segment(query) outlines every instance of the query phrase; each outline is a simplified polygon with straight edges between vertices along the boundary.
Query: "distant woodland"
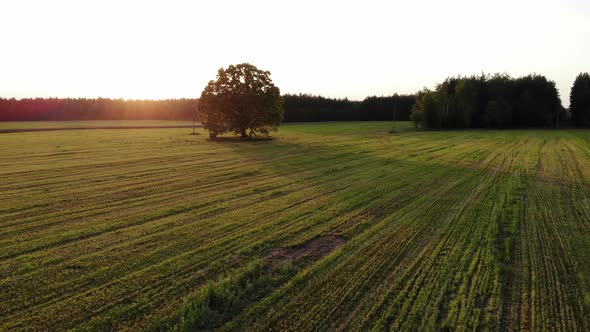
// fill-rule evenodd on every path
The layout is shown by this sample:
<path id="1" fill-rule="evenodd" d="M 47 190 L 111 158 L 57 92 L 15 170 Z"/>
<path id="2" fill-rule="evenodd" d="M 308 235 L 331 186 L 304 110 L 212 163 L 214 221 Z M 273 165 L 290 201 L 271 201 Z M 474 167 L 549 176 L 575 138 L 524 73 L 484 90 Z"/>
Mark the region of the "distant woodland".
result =
<path id="1" fill-rule="evenodd" d="M 510 127 L 557 127 L 560 120 L 565 120 L 566 116 L 555 83 L 540 75 L 530 75 L 514 79 L 507 75 L 498 74 L 491 76 L 485 75 L 466 77 L 450 77 L 438 85 L 434 91 L 426 89 L 417 94 L 416 103 L 412 111 L 411 117 L 416 125 L 428 128 L 460 128 L 483 127 L 505 128 Z"/>
<path id="2" fill-rule="evenodd" d="M 567 121 L 571 124 L 590 127 L 590 74 L 582 73 L 577 76 L 570 94 L 570 110 L 564 109 L 554 82 L 541 75 L 533 74 L 517 78 L 504 74 L 450 77 L 436 86 L 433 90 L 425 89 L 413 95 L 370 96 L 361 101 L 330 98 L 306 94 L 284 94 L 284 122 L 359 121 L 387 121 L 395 119 L 402 121 L 412 120 L 417 127 L 436 129 L 469 128 L 557 127 Z M 0 98 L 0 121 L 51 121 L 74 120 L 192 120 L 198 99 L 142 100 L 68 98 L 64 99 L 54 98 L 13 99 Z"/>
<path id="3" fill-rule="evenodd" d="M 285 110 L 284 119 L 285 122 L 310 122 L 333 121 L 376 121 L 393 120 L 394 112 L 396 119 L 405 121 L 409 120 L 411 110 L 415 101 L 415 95 L 410 95 L 374 96 L 368 97 L 361 101 L 351 101 L 347 99 L 335 99 L 305 94 L 297 95 L 284 95 Z"/>
<path id="4" fill-rule="evenodd" d="M 198 104 L 198 99 L 152 100 L 130 100 L 101 98 L 93 99 L 80 98 L 76 99 L 41 98 L 27 99 L 10 99 L 0 98 L 0 121 L 55 121 L 78 120 L 192 120 L 194 111 Z M 304 94 L 284 96 L 285 107 L 284 122 L 352 121 L 371 121 L 392 120 L 395 111 L 397 120 L 408 120 L 415 99 L 414 95 L 397 95 L 385 97 L 369 97 L 361 102 L 344 99 L 336 99 Z"/>
<path id="5" fill-rule="evenodd" d="M 57 99 L 59 98 L 7 99 L 0 98 L 0 121 L 63 121 L 86 120 L 187 120 L 192 119 L 192 115 L 197 99 L 155 100 L 132 100 L 97 98 L 98 99 L 74 98 Z"/>

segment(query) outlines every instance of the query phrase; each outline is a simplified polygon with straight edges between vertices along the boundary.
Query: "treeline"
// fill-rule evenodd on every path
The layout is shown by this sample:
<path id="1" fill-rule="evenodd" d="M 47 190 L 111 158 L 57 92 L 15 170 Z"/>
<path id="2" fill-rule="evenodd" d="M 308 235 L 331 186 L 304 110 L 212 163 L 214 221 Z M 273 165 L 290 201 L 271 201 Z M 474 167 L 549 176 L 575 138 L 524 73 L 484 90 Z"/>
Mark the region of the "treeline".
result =
<path id="1" fill-rule="evenodd" d="M 565 111 L 562 106 L 560 98 L 554 82 L 541 75 L 534 74 L 518 78 L 513 78 L 506 74 L 482 75 L 478 76 L 464 77 L 452 77 L 437 85 L 434 91 L 426 89 L 417 94 L 416 101 L 412 111 L 411 118 L 417 126 L 428 128 L 462 128 L 485 127 L 501 128 L 516 127 L 557 127 L 560 121 L 565 120 Z"/>
<path id="2" fill-rule="evenodd" d="M 365 98 L 361 103 L 360 110 L 361 116 L 361 120 L 366 121 L 388 121 L 393 120 L 394 112 L 395 110 L 395 116 L 396 120 L 405 121 L 409 120 L 411 110 L 415 102 L 415 95 L 401 95 L 395 94 L 392 96 L 379 97 L 375 96 Z"/>
<path id="3" fill-rule="evenodd" d="M 310 122 L 333 121 L 380 121 L 393 120 L 395 110 L 396 120 L 405 121 L 409 120 L 411 110 L 415 101 L 415 95 L 396 95 L 379 97 L 375 96 L 367 97 L 362 102 L 348 100 L 347 98 L 341 99 L 328 98 L 306 94 L 288 94 L 283 96 L 285 107 L 284 122 Z"/>
<path id="4" fill-rule="evenodd" d="M 10 99 L 0 98 L 0 121 L 51 121 L 84 120 L 191 120 L 197 99 L 148 100 L 130 100 L 99 98 L 95 99 L 77 98 L 58 98 Z"/>
<path id="5" fill-rule="evenodd" d="M 287 94 L 283 96 L 285 111 L 283 117 L 283 122 L 310 122 L 333 121 L 352 121 L 359 120 L 359 102 L 348 100 L 347 98 L 343 99 L 327 98 L 320 96 L 316 96 L 305 94 Z"/>
<path id="6" fill-rule="evenodd" d="M 590 126 L 590 74 L 586 72 L 578 75 L 571 90 L 570 97 L 570 106 L 573 123 L 579 126 Z"/>
<path id="7" fill-rule="evenodd" d="M 58 98 L 10 99 L 0 98 L 0 121 L 44 121 L 87 120 L 192 120 L 194 110 L 198 103 L 198 99 L 152 100 L 131 100 L 100 98 L 95 99 L 77 98 Z M 415 99 L 414 95 L 397 95 L 382 97 L 369 97 L 361 102 L 344 99 L 328 98 L 304 94 L 284 96 L 285 107 L 284 122 L 358 121 L 371 121 L 392 120 L 395 109 L 397 120 L 408 120 Z"/>
<path id="8" fill-rule="evenodd" d="M 544 76 L 535 74 L 514 78 L 506 74 L 482 75 L 477 76 L 448 78 L 433 90 L 425 89 L 414 95 L 370 96 L 361 101 L 328 98 L 306 94 L 288 94 L 283 96 L 285 105 L 284 122 L 361 121 L 391 121 L 394 116 L 401 121 L 411 120 L 418 126 L 437 129 L 448 128 L 465 128 L 556 127 L 569 117 L 562 105 L 555 83 Z M 142 100 L 67 98 L 51 98 L 13 99 L 0 98 L 0 121 L 51 121 L 74 120 L 192 120 L 198 99 Z M 571 119 L 573 124 L 581 126 L 590 126 L 590 75 L 582 72 L 575 80 L 570 96 Z"/>

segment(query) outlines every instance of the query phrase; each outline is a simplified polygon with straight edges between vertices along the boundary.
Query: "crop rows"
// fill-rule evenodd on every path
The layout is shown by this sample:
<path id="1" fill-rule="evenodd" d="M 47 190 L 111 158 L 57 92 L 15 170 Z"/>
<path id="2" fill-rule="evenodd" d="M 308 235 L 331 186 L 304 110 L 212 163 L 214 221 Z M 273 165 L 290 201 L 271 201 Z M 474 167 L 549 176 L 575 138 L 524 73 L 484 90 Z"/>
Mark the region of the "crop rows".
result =
<path id="1" fill-rule="evenodd" d="M 584 131 L 475 131 L 425 132 L 406 130 L 390 135 L 388 123 L 284 125 L 274 141 L 208 141 L 205 134 L 190 137 L 185 129 L 107 130 L 1 134 L 0 145 L 0 330 L 44 330 L 87 329 L 154 330 L 212 328 L 227 330 L 441 330 L 505 329 L 582 331 L 590 329 L 590 197 L 590 134 Z"/>

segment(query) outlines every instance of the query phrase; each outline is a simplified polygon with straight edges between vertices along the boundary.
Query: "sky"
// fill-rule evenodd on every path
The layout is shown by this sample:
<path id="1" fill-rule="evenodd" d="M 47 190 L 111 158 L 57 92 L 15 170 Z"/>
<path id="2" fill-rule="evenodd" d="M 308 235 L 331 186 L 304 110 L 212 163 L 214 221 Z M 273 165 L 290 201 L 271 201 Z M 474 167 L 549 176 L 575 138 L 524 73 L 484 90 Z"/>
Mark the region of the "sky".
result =
<path id="1" fill-rule="evenodd" d="M 196 98 L 221 67 L 246 62 L 271 72 L 273 80 L 283 93 L 311 93 L 325 96 L 361 100 L 367 96 L 413 93 L 425 87 L 432 88 L 448 76 L 503 72 L 516 77 L 530 73 L 543 74 L 556 83 L 565 106 L 569 105 L 569 91 L 578 72 L 590 71 L 590 0 L 508 0 L 320 1 L 257 1 L 175 1 L 3 0 L 0 4 L 0 35 L 3 46 L 0 52 L 0 97 L 98 97 L 136 99 Z"/>

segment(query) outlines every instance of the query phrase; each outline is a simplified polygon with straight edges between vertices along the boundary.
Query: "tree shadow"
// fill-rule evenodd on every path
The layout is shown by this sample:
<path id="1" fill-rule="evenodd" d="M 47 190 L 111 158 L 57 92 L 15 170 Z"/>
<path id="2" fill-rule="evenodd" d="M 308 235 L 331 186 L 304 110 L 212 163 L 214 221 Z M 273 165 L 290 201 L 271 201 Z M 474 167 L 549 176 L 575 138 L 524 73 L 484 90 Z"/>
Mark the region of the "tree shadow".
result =
<path id="1" fill-rule="evenodd" d="M 220 143 L 237 143 L 258 142 L 270 142 L 274 140 L 276 140 L 276 138 L 272 137 L 248 137 L 244 138 L 239 136 L 231 136 L 227 137 L 223 137 L 209 138 L 205 139 L 209 142 Z"/>

